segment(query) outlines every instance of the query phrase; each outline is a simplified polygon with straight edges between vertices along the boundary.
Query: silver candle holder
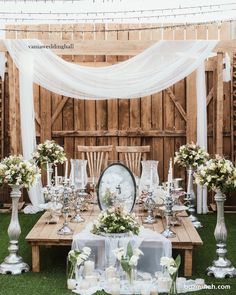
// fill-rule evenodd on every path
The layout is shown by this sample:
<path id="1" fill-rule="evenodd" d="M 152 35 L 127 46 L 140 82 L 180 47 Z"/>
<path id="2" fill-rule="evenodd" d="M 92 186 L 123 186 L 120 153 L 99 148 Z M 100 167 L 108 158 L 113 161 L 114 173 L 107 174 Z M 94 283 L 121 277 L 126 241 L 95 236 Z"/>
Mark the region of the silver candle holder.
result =
<path id="1" fill-rule="evenodd" d="M 177 235 L 176 234 L 175 232 L 171 230 L 171 221 L 173 214 L 173 207 L 174 201 L 172 197 L 171 191 L 171 187 L 168 187 L 166 194 L 165 202 L 165 209 L 164 216 L 165 214 L 166 223 L 165 230 L 161 233 L 164 237 L 169 238 L 173 238 Z"/>
<path id="2" fill-rule="evenodd" d="M 83 205 L 86 195 L 85 189 L 84 188 L 76 191 L 73 185 L 72 188 L 72 193 L 74 197 L 75 203 L 75 214 L 71 220 L 71 222 L 77 223 L 81 223 L 85 221 L 85 220 L 80 214 L 82 204 Z"/>
<path id="3" fill-rule="evenodd" d="M 187 171 L 188 175 L 187 191 L 186 198 L 188 209 L 189 214 L 189 218 L 195 228 L 199 228 L 203 227 L 201 223 L 195 215 L 195 208 L 196 198 L 193 187 L 193 171 L 192 167 L 189 167 Z"/>
<path id="4" fill-rule="evenodd" d="M 71 235 L 73 234 L 73 230 L 69 227 L 68 217 L 69 213 L 69 188 L 67 187 L 67 183 L 65 183 L 63 194 L 63 214 L 64 220 L 62 228 L 57 231 L 57 234 L 60 235 Z"/>
<path id="5" fill-rule="evenodd" d="M 155 201 L 153 199 L 153 192 L 151 191 L 149 191 L 147 197 L 147 199 L 145 201 L 145 207 L 147 208 L 147 212 L 148 214 L 146 218 L 144 219 L 144 223 L 147 224 L 152 224 L 156 222 L 155 215 L 154 217 L 153 210 L 155 209 L 156 205 Z"/>

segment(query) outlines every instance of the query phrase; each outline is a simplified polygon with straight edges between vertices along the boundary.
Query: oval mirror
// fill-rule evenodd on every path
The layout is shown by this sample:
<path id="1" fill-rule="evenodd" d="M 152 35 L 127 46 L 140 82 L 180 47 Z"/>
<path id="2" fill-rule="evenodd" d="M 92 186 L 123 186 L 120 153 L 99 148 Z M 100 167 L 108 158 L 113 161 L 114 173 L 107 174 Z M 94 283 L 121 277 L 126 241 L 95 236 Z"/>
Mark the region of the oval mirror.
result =
<path id="1" fill-rule="evenodd" d="M 101 210 L 104 210 L 110 207 L 121 205 L 126 211 L 131 212 L 134 206 L 136 198 L 136 185 L 134 177 L 132 173 L 129 168 L 124 165 L 120 163 L 113 163 L 106 168 L 102 173 L 99 179 L 98 184 L 98 203 Z"/>

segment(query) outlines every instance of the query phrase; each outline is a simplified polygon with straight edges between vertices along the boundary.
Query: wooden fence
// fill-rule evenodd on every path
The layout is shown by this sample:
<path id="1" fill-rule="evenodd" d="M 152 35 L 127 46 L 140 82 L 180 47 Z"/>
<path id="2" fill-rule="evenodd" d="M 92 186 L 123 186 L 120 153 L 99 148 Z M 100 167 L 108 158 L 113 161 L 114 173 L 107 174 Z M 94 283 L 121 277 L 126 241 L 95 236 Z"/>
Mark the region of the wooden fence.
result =
<path id="1" fill-rule="evenodd" d="M 129 100 L 111 100 L 93 101 L 75 100 L 52 93 L 41 87 L 34 85 L 34 97 L 35 101 L 37 136 L 39 142 L 53 138 L 64 147 L 68 157 L 77 158 L 76 145 L 83 145 L 151 145 L 150 159 L 159 160 L 159 173 L 161 181 L 166 179 L 169 159 L 179 147 L 187 141 L 196 140 L 196 109 L 195 72 L 188 77 L 162 92 L 146 97 Z M 172 39 L 215 39 L 230 40 L 232 35 L 232 23 L 225 23 L 220 27 L 215 24 L 198 26 L 185 29 L 167 30 L 154 29 L 154 30 L 132 31 L 138 25 L 129 25 L 130 31 L 120 31 L 128 25 L 101 24 L 97 25 L 64 25 L 22 26 L 25 32 L 7 32 L 7 38 L 32 38 L 58 40 L 74 40 L 141 40 L 145 41 L 149 40 Z M 18 71 L 8 55 L 8 72 L 6 76 L 4 97 L 5 123 L 4 152 L 6 156 L 9 152 L 21 153 L 20 135 L 19 100 L 19 90 Z M 206 72 L 208 131 L 208 147 L 211 154 L 216 153 L 216 131 L 217 127 L 216 106 L 218 76 L 217 71 L 217 59 L 213 58 L 206 62 Z M 229 158 L 233 159 L 233 140 L 232 131 L 233 122 L 231 110 L 232 101 L 231 92 L 231 83 L 224 83 L 223 94 L 223 154 Z M 116 63 L 128 59 L 130 56 L 98 55 L 62 55 L 67 61 L 92 66 L 101 66 Z M 185 171 L 175 166 L 175 176 L 185 178 Z M 79 32 L 101 29 L 105 28 L 115 30 L 110 32 Z M 43 32 L 39 33 L 27 32 L 30 29 L 38 29 L 42 31 L 57 30 L 62 32 Z M 2 194 L 1 199 L 6 201 L 8 197 Z M 9 148 L 9 136 L 12 140 Z M 115 152 L 112 159 L 117 159 Z M 143 27 L 156 26 L 148 24 Z"/>

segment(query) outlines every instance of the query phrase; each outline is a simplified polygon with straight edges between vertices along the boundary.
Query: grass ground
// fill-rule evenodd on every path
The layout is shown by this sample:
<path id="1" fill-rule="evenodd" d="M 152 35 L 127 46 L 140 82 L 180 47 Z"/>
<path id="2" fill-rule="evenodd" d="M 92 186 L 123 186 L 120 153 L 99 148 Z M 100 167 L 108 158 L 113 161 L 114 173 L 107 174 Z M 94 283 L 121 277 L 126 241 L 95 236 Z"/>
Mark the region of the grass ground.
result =
<path id="1" fill-rule="evenodd" d="M 4 275 L 0 275 L 0 295 L 37 295 L 35 294 L 49 295 L 74 294 L 66 289 L 66 279 L 65 275 L 66 263 L 66 256 L 69 248 L 63 247 L 53 247 L 51 248 L 42 248 L 41 253 L 41 273 L 35 273 L 30 272 L 18 276 Z M 232 295 L 236 294 L 236 278 L 219 280 L 205 276 L 205 270 L 211 263 L 215 256 L 215 243 L 213 234 L 216 220 L 216 214 L 210 214 L 199 217 L 205 227 L 199 230 L 201 236 L 204 243 L 204 245 L 196 249 L 194 253 L 193 268 L 194 278 L 204 278 L 208 284 L 214 284 L 216 288 L 220 285 L 230 285 L 230 290 L 223 289 L 213 290 L 205 290 L 194 293 L 200 295 L 205 294 L 214 294 Z M 19 214 L 22 231 L 19 242 L 20 246 L 20 254 L 27 263 L 31 266 L 31 247 L 24 241 L 25 237 L 40 216 L 40 214 L 32 215 Z M 236 267 L 236 214 L 226 214 L 226 222 L 228 230 L 228 257 Z M 0 214 L 0 261 L 2 261 L 7 254 L 8 241 L 7 230 L 10 219 L 10 214 Z M 179 274 L 181 275 L 182 269 Z M 194 294 L 192 293 L 185 293 L 188 294 Z M 101 292 L 99 294 L 105 294 Z"/>

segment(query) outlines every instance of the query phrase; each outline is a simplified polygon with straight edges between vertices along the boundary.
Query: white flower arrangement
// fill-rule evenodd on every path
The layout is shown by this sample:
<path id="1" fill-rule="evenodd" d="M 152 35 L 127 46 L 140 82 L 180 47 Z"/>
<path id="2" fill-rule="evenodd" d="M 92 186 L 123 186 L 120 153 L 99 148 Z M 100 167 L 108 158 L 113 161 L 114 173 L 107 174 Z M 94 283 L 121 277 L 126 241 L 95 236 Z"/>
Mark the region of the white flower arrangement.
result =
<path id="1" fill-rule="evenodd" d="M 100 213 L 97 220 L 93 223 L 93 227 L 91 232 L 98 235 L 106 233 L 112 234 L 113 233 L 132 233 L 136 235 L 138 235 L 140 226 L 136 219 L 135 214 L 133 213 L 131 214 L 124 210 L 123 208 L 119 207 L 111 207 L 113 208 L 108 208 L 107 210 Z"/>
<path id="2" fill-rule="evenodd" d="M 180 165 L 181 166 L 189 168 L 191 166 L 196 168 L 197 167 L 203 164 L 208 160 L 209 156 L 209 155 L 204 149 L 197 145 L 193 143 L 189 144 L 183 145 L 179 148 L 179 151 L 175 153 L 175 155 L 174 162 Z"/>
<path id="3" fill-rule="evenodd" d="M 59 164 L 63 164 L 66 160 L 66 158 L 63 147 L 62 147 L 52 140 L 47 140 L 43 143 L 38 145 L 37 148 L 33 154 L 33 158 L 37 165 L 46 165 L 46 163 L 50 163 L 55 165 Z"/>
<path id="4" fill-rule="evenodd" d="M 22 155 L 11 155 L 11 156 L 4 158 L 0 163 L 0 182 L 1 184 L 5 183 L 9 185 L 18 185 L 23 187 L 28 188 L 34 185 L 34 184 L 40 176 L 40 169 L 36 166 L 34 162 L 28 161 L 23 159 Z"/>
<path id="5" fill-rule="evenodd" d="M 195 174 L 195 182 L 203 186 L 206 186 L 215 192 L 220 191 L 223 193 L 229 192 L 235 189 L 236 185 L 236 169 L 231 161 L 217 155 L 215 159 L 211 159 L 205 163 L 205 165 L 200 166 Z"/>
<path id="6" fill-rule="evenodd" d="M 161 258 L 160 265 L 164 267 L 165 267 L 169 274 L 172 280 L 171 288 L 169 294 L 176 294 L 175 292 L 176 284 L 176 280 L 179 268 L 181 263 L 181 259 L 180 255 L 178 255 L 175 260 L 171 257 L 172 258 L 168 257 L 165 256 Z"/>
<path id="7" fill-rule="evenodd" d="M 127 246 L 127 250 L 125 255 L 125 251 L 124 247 L 118 248 L 114 250 L 113 249 L 113 253 L 118 260 L 120 261 L 122 269 L 126 272 L 129 278 L 130 281 L 131 279 L 132 273 L 132 269 L 137 266 L 140 256 L 144 254 L 143 253 L 140 249 L 136 248 L 133 249 L 130 242 L 129 242 Z"/>
<path id="8" fill-rule="evenodd" d="M 85 261 L 87 260 L 91 253 L 91 249 L 89 247 L 85 247 L 81 250 L 73 250 L 69 251 L 68 256 L 69 265 L 67 269 L 67 275 L 68 279 L 73 278 L 73 276 L 75 273 L 75 268 L 79 266 Z"/>

